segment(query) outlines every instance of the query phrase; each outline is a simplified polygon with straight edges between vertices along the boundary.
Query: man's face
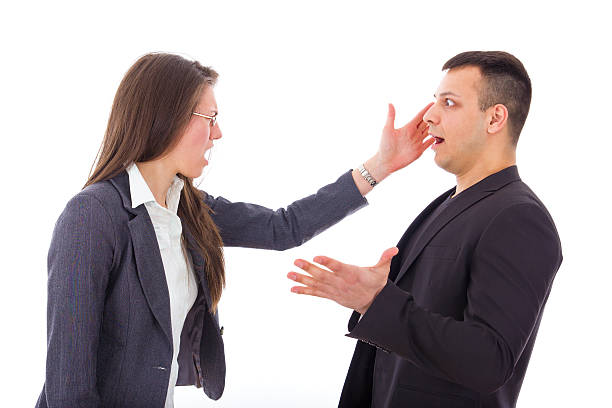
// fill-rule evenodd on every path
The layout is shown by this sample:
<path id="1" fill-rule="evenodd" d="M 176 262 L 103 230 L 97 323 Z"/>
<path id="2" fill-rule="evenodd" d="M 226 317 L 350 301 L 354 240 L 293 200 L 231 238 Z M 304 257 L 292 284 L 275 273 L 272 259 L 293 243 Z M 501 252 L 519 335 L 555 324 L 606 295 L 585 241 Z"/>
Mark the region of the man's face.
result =
<path id="1" fill-rule="evenodd" d="M 484 153 L 487 140 L 486 114 L 480 110 L 478 97 L 481 85 L 482 78 L 478 67 L 467 66 L 449 70 L 442 80 L 435 94 L 435 103 L 426 113 L 422 119 L 429 124 L 429 133 L 436 138 L 436 143 L 431 147 L 435 152 L 435 161 L 438 166 L 451 173 L 459 175 L 469 171 Z"/>

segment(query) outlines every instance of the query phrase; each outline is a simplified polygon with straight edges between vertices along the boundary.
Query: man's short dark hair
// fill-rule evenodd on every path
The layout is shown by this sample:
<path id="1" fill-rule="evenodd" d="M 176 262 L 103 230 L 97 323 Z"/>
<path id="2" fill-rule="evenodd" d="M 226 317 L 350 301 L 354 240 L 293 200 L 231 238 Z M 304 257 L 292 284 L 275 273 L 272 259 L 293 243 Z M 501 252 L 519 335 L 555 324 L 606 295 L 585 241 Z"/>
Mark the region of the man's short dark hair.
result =
<path id="1" fill-rule="evenodd" d="M 483 85 L 479 95 L 480 109 L 483 111 L 496 104 L 503 104 L 507 109 L 510 135 L 515 146 L 516 145 L 529 111 L 532 91 L 530 79 L 522 63 L 515 57 L 508 53 L 500 51 L 467 51 L 459 54 L 448 60 L 441 69 L 445 70 L 467 66 L 475 66 L 479 68 L 483 79 Z"/>

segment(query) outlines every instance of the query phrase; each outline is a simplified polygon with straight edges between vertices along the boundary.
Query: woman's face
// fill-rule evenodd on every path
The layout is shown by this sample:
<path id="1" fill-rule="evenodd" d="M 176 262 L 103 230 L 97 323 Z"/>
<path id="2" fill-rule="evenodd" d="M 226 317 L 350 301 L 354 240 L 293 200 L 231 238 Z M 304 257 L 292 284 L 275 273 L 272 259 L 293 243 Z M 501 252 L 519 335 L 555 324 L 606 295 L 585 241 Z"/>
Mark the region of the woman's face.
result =
<path id="1" fill-rule="evenodd" d="M 203 169 L 208 163 L 205 154 L 213 145 L 213 141 L 222 137 L 222 134 L 218 123 L 211 127 L 212 120 L 200 116 L 192 115 L 186 129 L 175 148 L 171 151 L 170 155 L 177 168 L 177 173 L 180 173 L 187 177 L 196 178 L 202 174 Z M 215 116 L 218 112 L 216 101 L 212 87 L 207 87 L 204 90 L 195 110 L 195 112 L 209 116 Z"/>

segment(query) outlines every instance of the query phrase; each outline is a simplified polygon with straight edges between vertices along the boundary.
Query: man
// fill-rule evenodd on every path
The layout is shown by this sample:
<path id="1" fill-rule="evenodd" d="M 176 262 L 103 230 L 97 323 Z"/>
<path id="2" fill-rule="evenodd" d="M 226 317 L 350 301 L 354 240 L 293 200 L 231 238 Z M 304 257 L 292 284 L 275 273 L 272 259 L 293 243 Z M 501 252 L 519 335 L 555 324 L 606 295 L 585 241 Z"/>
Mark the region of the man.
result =
<path id="1" fill-rule="evenodd" d="M 386 250 L 377 265 L 367 268 L 345 264 L 326 257 L 315 257 L 314 261 L 330 269 L 324 269 L 299 259 L 294 263 L 311 276 L 290 272 L 287 277 L 305 285 L 291 288 L 297 293 L 328 298 L 355 310 L 349 322 L 349 335 L 358 341 L 340 400 L 339 407 L 515 407 L 546 301 L 555 275 L 562 261 L 561 245 L 553 220 L 539 199 L 519 177 L 516 165 L 516 145 L 529 109 L 531 94 L 530 79 L 521 62 L 506 52 L 464 52 L 450 59 L 442 68 L 447 71 L 435 95 L 435 102 L 423 117 L 435 142 L 435 161 L 438 166 L 456 175 L 457 186 L 437 198 L 414 220 L 396 247 Z M 391 111 L 388 126 L 394 126 Z"/>

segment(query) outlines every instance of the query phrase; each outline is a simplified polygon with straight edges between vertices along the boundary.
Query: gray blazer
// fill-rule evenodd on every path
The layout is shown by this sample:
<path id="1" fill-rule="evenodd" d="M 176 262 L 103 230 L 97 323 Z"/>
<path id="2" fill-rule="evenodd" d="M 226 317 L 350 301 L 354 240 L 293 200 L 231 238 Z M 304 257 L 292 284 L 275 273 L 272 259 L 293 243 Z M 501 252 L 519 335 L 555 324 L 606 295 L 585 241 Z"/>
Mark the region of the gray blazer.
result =
<path id="1" fill-rule="evenodd" d="M 48 310 L 46 376 L 36 407 L 164 407 L 173 352 L 168 291 L 161 256 L 152 224 L 144 204 L 132 209 L 127 171 L 113 178 L 90 185 L 70 200 L 56 223 L 48 255 Z M 205 202 L 214 212 L 213 217 L 225 245 L 280 250 L 298 246 L 367 203 L 354 184 L 348 171 L 335 182 L 320 189 L 317 193 L 276 211 L 252 204 L 231 202 L 205 194 Z M 186 318 L 181 337 L 177 385 L 197 385 L 212 399 L 219 399 L 224 391 L 225 371 L 224 348 L 217 314 L 209 313 L 211 301 L 205 274 L 203 256 L 190 250 L 195 272 L 200 282 L 196 301 Z M 193 238 L 183 223 L 186 239 L 194 245 Z"/>

